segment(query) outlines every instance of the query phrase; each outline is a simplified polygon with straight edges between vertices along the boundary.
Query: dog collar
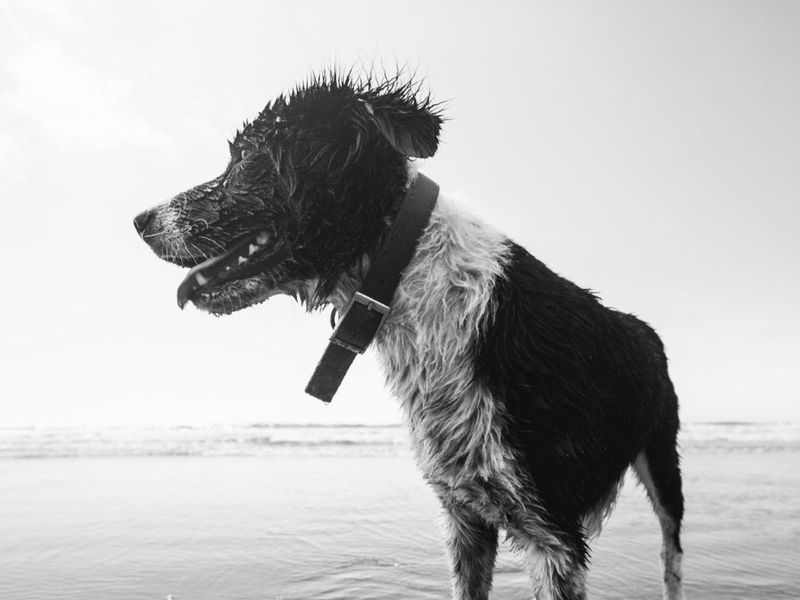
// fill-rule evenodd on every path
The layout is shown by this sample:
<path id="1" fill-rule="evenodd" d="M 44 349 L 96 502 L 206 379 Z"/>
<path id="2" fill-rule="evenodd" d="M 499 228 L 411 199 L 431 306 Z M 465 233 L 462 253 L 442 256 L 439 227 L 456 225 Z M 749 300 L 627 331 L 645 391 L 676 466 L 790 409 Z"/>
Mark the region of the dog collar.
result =
<path id="1" fill-rule="evenodd" d="M 305 390 L 309 394 L 327 403 L 331 401 L 357 354 L 363 353 L 373 340 L 384 320 L 391 310 L 391 302 L 404 270 L 413 256 L 422 233 L 428 223 L 439 192 L 439 185 L 420 173 L 409 188 L 398 210 L 394 221 L 386 239 L 378 251 L 360 288 L 350 300 L 330 338 L 329 342 Z"/>

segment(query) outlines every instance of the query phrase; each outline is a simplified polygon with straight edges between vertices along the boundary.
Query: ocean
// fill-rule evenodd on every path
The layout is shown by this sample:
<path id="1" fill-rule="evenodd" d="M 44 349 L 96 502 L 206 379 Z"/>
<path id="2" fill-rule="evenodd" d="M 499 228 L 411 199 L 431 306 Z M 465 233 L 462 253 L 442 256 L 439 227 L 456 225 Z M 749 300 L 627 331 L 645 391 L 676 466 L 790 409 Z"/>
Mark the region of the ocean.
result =
<path id="1" fill-rule="evenodd" d="M 428 599 L 449 597 L 449 580 L 436 499 L 417 472 L 402 427 L 331 427 L 254 424 L 171 427 L 69 428 L 0 428 L 0 599 L 17 600 L 153 600 Z M 685 592 L 689 599 L 800 599 L 800 424 L 705 423 L 685 425 L 681 438 L 687 510 L 684 531 Z M 588 589 L 592 599 L 660 599 L 659 529 L 642 491 L 629 474 L 613 515 L 593 545 Z M 492 599 L 528 599 L 528 585 L 521 561 L 504 542 L 497 563 Z"/>

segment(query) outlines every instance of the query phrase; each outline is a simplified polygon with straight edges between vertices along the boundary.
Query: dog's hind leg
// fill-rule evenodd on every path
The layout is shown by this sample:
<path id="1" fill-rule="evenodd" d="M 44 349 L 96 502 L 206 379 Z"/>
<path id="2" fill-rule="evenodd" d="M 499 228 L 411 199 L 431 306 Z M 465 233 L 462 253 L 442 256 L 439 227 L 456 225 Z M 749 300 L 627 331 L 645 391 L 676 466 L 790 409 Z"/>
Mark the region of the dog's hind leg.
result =
<path id="1" fill-rule="evenodd" d="M 447 533 L 447 545 L 451 568 L 454 600 L 488 600 L 492 577 L 498 546 L 498 529 L 488 523 L 479 515 L 467 506 L 458 503 L 444 502 L 444 517 Z"/>
<path id="2" fill-rule="evenodd" d="M 680 461 L 676 444 L 677 430 L 677 417 L 661 425 L 648 442 L 643 452 L 638 455 L 633 464 L 634 471 L 645 488 L 661 526 L 663 540 L 661 556 L 663 572 L 663 596 L 665 600 L 683 600 L 682 579 L 682 551 L 680 536 L 684 507 Z"/>
<path id="3" fill-rule="evenodd" d="M 533 599 L 538 600 L 586 600 L 586 565 L 582 552 L 542 547 L 534 543 L 526 550 L 526 559 L 533 585 Z"/>

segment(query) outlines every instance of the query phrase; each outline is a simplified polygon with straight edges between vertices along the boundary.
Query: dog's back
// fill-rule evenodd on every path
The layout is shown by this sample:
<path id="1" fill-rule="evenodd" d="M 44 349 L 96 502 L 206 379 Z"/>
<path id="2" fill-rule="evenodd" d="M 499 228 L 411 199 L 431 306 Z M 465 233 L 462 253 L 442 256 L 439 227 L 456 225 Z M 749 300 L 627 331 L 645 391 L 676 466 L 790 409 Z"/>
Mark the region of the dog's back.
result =
<path id="1" fill-rule="evenodd" d="M 571 522 L 587 513 L 631 464 L 656 429 L 677 429 L 677 402 L 668 374 L 663 347 L 656 333 L 645 323 L 632 316 L 604 307 L 593 294 L 554 273 L 522 248 L 513 244 L 505 274 L 497 280 L 493 296 L 495 310 L 477 347 L 476 375 L 484 380 L 507 411 L 509 436 L 525 460 L 542 501 L 558 516 Z"/>
<path id="2" fill-rule="evenodd" d="M 632 315 L 604 307 L 594 295 L 556 274 L 522 248 L 514 244 L 505 275 L 498 280 L 494 292 L 495 312 L 478 344 L 476 370 L 508 411 L 508 437 L 524 460 L 541 502 L 557 524 L 569 532 L 579 524 L 598 526 L 594 511 L 604 512 L 623 472 L 643 454 L 657 475 L 661 498 L 672 521 L 669 544 L 680 550 L 678 535 L 683 507 L 676 441 L 679 424 L 677 399 L 667 371 L 667 361 L 661 340 L 650 326 Z"/>

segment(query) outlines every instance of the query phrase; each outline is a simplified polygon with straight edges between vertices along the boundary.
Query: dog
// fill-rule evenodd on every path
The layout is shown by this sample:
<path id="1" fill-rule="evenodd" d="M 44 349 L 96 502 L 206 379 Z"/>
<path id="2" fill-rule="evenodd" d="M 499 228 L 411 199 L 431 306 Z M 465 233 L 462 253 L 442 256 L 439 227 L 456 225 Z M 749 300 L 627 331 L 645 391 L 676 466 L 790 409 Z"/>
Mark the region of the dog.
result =
<path id="1" fill-rule="evenodd" d="M 393 392 L 400 401 L 420 469 L 442 503 L 455 600 L 488 599 L 500 529 L 527 561 L 534 598 L 558 600 L 585 599 L 590 540 L 611 510 L 626 470 L 632 467 L 646 491 L 662 529 L 663 595 L 667 600 L 683 599 L 680 534 L 684 505 L 677 439 L 678 401 L 670 379 L 663 345 L 654 330 L 636 317 L 605 307 L 595 295 L 551 271 L 522 247 L 439 195 L 373 343 Z M 216 314 L 227 314 L 288 293 L 311 310 L 331 305 L 342 315 L 393 224 L 398 204 L 415 180 L 415 159 L 431 157 L 438 149 L 443 110 L 410 79 L 400 75 L 380 78 L 330 72 L 312 77 L 288 94 L 278 96 L 230 142 L 230 161 L 221 175 L 135 217 L 135 228 L 159 257 L 183 267 L 209 265 L 182 295 L 201 309 Z"/>

